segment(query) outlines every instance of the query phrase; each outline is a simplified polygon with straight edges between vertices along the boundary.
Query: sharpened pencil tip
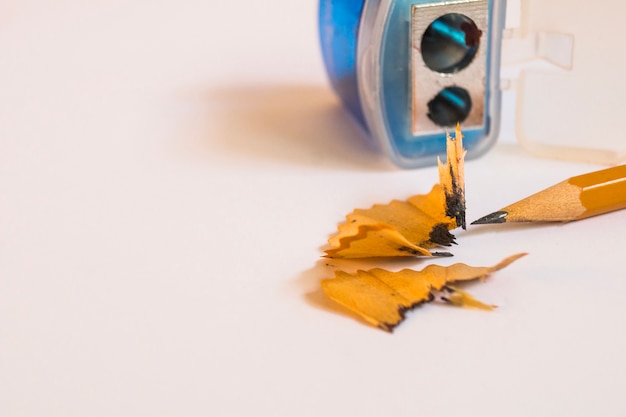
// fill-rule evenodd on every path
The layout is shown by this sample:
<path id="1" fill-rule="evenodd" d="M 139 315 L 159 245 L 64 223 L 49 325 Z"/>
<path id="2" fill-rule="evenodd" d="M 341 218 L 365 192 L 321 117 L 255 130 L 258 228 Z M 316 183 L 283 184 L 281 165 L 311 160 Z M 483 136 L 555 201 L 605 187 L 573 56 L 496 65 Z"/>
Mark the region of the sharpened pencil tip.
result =
<path id="1" fill-rule="evenodd" d="M 471 223 L 472 225 L 489 224 L 505 223 L 508 212 L 504 211 L 498 211 L 493 213 L 492 213 L 481 218 Z"/>
<path id="2" fill-rule="evenodd" d="M 452 253 L 446 252 L 431 252 L 431 255 L 435 257 L 452 257 L 453 255 Z"/>

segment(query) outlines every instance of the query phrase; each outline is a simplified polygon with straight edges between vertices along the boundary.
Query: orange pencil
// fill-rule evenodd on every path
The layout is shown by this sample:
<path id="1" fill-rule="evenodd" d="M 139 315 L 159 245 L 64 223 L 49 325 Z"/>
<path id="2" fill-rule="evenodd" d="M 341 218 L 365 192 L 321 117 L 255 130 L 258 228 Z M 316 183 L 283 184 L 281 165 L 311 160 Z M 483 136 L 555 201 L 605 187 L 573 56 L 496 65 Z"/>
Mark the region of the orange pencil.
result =
<path id="1" fill-rule="evenodd" d="M 626 164 L 582 175 L 573 177 L 474 221 L 472 224 L 480 224 L 526 222 L 573 221 L 621 209 L 626 208 Z"/>

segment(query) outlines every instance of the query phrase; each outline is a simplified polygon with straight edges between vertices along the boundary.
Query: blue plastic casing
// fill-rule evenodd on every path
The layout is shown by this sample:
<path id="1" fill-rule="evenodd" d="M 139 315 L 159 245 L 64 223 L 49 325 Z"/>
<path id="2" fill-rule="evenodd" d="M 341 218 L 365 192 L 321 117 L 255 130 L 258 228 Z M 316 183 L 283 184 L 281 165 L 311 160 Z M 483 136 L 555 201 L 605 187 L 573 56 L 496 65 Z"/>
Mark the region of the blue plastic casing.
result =
<path id="1" fill-rule="evenodd" d="M 356 65 L 357 61 L 357 42 L 362 12 L 365 0 L 342 0 L 338 1 L 326 0 L 321 0 L 319 11 L 319 25 L 320 39 L 324 61 L 332 85 L 346 107 L 361 124 L 365 123 L 359 97 Z"/>
<path id="2" fill-rule="evenodd" d="M 351 113 L 367 130 L 398 167 L 410 168 L 435 164 L 438 156 L 445 157 L 445 128 L 440 127 L 416 133 L 412 128 L 411 92 L 414 87 L 412 79 L 412 41 L 411 24 L 413 5 L 443 5 L 454 10 L 455 4 L 472 3 L 472 1 L 394 0 L 321 0 L 319 17 L 321 46 L 327 71 L 333 87 Z M 501 33 L 504 22 L 505 0 L 482 0 L 481 4 L 487 4 L 488 12 L 486 27 L 481 29 L 485 38 L 480 47 L 487 49 L 481 56 L 486 60 L 484 86 L 482 121 L 471 126 L 463 126 L 464 144 L 468 151 L 467 158 L 473 158 L 483 154 L 492 146 L 498 134 L 500 117 L 500 102 L 499 69 Z M 454 78 L 446 74 L 441 74 L 441 82 L 454 82 Z"/>

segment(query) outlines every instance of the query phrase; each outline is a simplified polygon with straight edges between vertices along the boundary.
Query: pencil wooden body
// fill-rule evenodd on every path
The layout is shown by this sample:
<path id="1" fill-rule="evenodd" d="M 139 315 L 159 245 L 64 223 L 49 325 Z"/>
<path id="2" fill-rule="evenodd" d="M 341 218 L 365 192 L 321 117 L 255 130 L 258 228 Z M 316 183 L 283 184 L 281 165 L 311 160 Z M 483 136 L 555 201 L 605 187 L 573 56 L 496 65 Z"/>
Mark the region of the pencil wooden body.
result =
<path id="1" fill-rule="evenodd" d="M 578 176 L 573 177 L 508 206 L 497 212 L 477 220 L 475 224 L 515 222 L 558 221 L 568 221 L 577 220 L 621 209 L 626 208 L 626 165 L 614 167 Z"/>
<path id="2" fill-rule="evenodd" d="M 537 193 L 504 208 L 501 211 L 508 213 L 506 216 L 506 222 L 545 221 L 566 221 L 579 218 L 584 215 L 585 209 L 579 198 L 581 189 L 564 181 Z"/>
<path id="3" fill-rule="evenodd" d="M 569 181 L 569 183 L 581 189 L 580 201 L 586 210 L 581 218 L 594 216 L 600 214 L 621 209 L 626 208 L 626 165 L 622 165 L 615 167 L 606 169 L 589 174 L 573 177 Z"/>

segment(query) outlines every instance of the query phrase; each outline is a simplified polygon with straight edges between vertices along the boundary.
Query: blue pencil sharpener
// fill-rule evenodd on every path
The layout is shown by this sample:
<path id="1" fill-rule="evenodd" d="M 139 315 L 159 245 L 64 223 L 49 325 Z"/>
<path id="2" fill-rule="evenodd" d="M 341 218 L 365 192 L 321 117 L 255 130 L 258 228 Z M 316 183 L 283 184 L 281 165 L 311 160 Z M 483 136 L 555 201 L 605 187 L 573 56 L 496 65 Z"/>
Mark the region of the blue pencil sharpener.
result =
<path id="1" fill-rule="evenodd" d="M 500 104 L 499 68 L 502 30 L 504 26 L 506 0 L 320 0 L 320 36 L 324 60 L 332 85 L 345 106 L 395 164 L 405 169 L 436 164 L 437 156 L 445 156 L 445 130 L 461 122 L 468 158 L 476 157 L 487 151 L 495 141 L 499 130 Z"/>

